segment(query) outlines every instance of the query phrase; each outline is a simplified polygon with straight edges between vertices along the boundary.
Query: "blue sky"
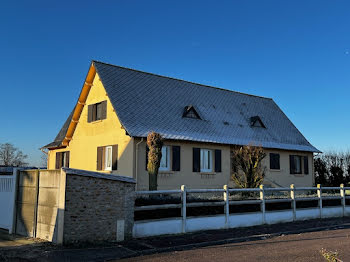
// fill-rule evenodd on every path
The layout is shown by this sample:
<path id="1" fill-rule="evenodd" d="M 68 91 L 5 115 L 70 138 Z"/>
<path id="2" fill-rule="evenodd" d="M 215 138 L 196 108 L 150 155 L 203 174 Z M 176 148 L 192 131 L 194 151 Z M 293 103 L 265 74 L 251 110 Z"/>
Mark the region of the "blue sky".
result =
<path id="1" fill-rule="evenodd" d="M 2 1 L 0 12 L 1 92 L 1 106 L 0 143 L 11 142 L 28 155 L 31 164 L 39 164 L 41 152 L 37 149 L 52 141 L 76 102 L 90 63 L 92 59 L 224 88 L 273 98 L 291 120 L 312 144 L 322 150 L 347 150 L 350 146 L 349 98 L 350 94 L 350 3 L 346 1 L 267 1 L 263 0 L 251 1 L 105 1 Z"/>

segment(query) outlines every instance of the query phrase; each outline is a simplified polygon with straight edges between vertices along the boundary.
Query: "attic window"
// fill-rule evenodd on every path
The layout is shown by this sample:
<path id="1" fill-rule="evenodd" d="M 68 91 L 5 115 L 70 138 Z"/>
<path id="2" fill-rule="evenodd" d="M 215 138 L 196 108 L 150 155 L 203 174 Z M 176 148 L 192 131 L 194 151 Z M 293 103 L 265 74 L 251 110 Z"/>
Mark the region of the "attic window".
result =
<path id="1" fill-rule="evenodd" d="M 188 105 L 190 106 L 185 106 L 184 111 L 182 117 L 197 119 L 201 119 L 199 115 L 195 109 L 192 105 Z"/>
<path id="2" fill-rule="evenodd" d="M 266 127 L 259 116 L 253 116 L 255 117 L 251 117 L 250 120 L 251 127 L 257 127 L 266 128 Z"/>

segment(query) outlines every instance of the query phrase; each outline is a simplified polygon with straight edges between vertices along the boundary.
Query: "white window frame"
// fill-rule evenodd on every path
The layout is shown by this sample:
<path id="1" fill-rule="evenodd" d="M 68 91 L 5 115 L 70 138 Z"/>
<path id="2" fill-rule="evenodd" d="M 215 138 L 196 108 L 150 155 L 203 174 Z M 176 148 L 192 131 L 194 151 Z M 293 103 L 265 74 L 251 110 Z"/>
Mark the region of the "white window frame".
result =
<path id="1" fill-rule="evenodd" d="M 170 171 L 170 146 L 163 146 L 162 149 L 162 157 L 160 163 L 159 171 Z M 162 166 L 162 162 L 164 163 L 165 160 L 165 166 Z"/>
<path id="2" fill-rule="evenodd" d="M 112 171 L 112 146 L 106 146 L 105 149 L 105 154 L 104 158 L 105 156 L 104 170 L 108 171 Z M 108 158 L 108 152 L 110 149 L 110 154 Z"/>
<path id="3" fill-rule="evenodd" d="M 67 152 L 62 152 L 62 167 L 67 167 L 66 158 Z"/>
<path id="4" fill-rule="evenodd" d="M 213 172 L 213 150 L 209 149 L 200 149 L 200 171 L 203 172 Z"/>

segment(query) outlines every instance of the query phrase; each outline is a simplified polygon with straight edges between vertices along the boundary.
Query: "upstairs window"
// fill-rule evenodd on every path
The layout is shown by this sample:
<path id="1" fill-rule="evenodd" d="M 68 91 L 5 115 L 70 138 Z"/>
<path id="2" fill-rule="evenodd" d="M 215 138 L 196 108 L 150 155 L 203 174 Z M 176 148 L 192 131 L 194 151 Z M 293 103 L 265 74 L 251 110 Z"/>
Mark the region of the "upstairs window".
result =
<path id="1" fill-rule="evenodd" d="M 250 123 L 251 127 L 257 127 L 266 128 L 266 127 L 259 116 L 255 116 L 250 118 Z"/>
<path id="2" fill-rule="evenodd" d="M 107 109 L 107 102 L 106 100 L 101 102 L 89 105 L 88 106 L 88 122 L 92 122 L 100 120 L 106 119 Z"/>
<path id="3" fill-rule="evenodd" d="M 182 117 L 189 118 L 197 119 L 201 119 L 198 113 L 192 105 L 191 105 L 184 107 L 184 111 Z"/>

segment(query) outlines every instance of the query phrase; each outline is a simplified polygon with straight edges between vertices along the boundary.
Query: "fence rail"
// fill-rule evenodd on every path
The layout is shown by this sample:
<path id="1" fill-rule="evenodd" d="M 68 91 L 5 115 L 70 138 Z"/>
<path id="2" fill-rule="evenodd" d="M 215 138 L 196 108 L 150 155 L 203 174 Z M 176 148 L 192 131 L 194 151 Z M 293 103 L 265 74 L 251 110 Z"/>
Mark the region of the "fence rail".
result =
<path id="1" fill-rule="evenodd" d="M 317 185 L 317 187 L 296 187 L 292 184 L 290 187 L 272 188 L 265 188 L 263 185 L 258 188 L 249 188 L 243 189 L 239 188 L 231 189 L 226 185 L 221 189 L 187 189 L 185 185 L 181 186 L 181 190 L 170 190 L 148 191 L 137 191 L 136 196 L 147 195 L 165 195 L 169 194 L 174 195 L 178 195 L 181 199 L 181 203 L 177 204 L 147 205 L 135 207 L 135 211 L 152 210 L 175 208 L 181 208 L 181 214 L 183 226 L 182 227 L 184 232 L 186 226 L 187 208 L 197 207 L 201 207 L 224 206 L 224 213 L 227 222 L 229 220 L 230 212 L 230 206 L 250 204 L 260 204 L 260 210 L 265 218 L 266 209 L 265 207 L 266 203 L 279 203 L 286 202 L 291 204 L 291 209 L 293 213 L 293 218 L 295 218 L 297 209 L 296 202 L 309 201 L 318 201 L 318 205 L 320 217 L 321 219 L 322 217 L 323 200 L 341 200 L 341 205 L 345 211 L 346 205 L 346 199 L 350 199 L 350 196 L 346 196 L 346 190 L 350 190 L 350 186 L 345 188 L 343 184 L 338 187 L 322 187 L 321 185 Z M 222 193 L 222 201 L 194 202 L 188 202 L 188 194 L 192 193 Z M 259 192 L 259 197 L 256 199 L 230 200 L 230 196 L 236 193 L 255 193 Z M 288 192 L 288 197 L 282 198 L 272 198 L 266 194 L 268 192 Z M 310 191 L 308 192 L 316 191 L 318 197 L 311 196 L 309 197 L 299 196 L 295 193 L 298 191 Z M 325 195 L 325 191 L 331 191 L 335 191 L 333 196 Z"/>

